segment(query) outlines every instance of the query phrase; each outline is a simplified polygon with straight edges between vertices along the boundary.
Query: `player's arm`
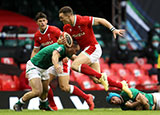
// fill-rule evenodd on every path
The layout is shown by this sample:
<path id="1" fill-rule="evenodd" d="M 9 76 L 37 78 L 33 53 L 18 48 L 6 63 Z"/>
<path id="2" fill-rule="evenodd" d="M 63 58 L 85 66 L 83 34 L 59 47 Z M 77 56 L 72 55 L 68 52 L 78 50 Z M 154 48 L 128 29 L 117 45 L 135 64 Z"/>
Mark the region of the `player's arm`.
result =
<path id="1" fill-rule="evenodd" d="M 103 18 L 94 17 L 94 25 L 102 25 L 106 27 L 112 31 L 114 38 L 116 38 L 116 35 L 123 36 L 123 35 L 125 31 L 124 29 L 116 29 L 110 22 Z"/>
<path id="2" fill-rule="evenodd" d="M 143 94 L 139 93 L 136 98 L 136 101 L 139 101 L 141 103 L 145 110 L 149 110 L 150 109 L 149 106 L 148 100 Z"/>
<path id="3" fill-rule="evenodd" d="M 60 65 L 58 64 L 60 56 L 60 53 L 56 50 L 54 50 L 52 54 L 52 62 L 56 71 L 58 74 L 62 74 L 62 69 Z"/>
<path id="4" fill-rule="evenodd" d="M 70 58 L 73 62 L 77 57 L 77 55 L 73 54 L 71 58 Z"/>
<path id="5" fill-rule="evenodd" d="M 31 58 L 37 54 L 39 52 L 40 48 L 35 48 L 32 50 L 31 57 Z"/>
<path id="6" fill-rule="evenodd" d="M 127 101 L 125 104 L 126 107 L 131 108 L 135 108 L 140 105 L 141 105 L 141 102 L 140 101 L 130 102 L 132 101 Z"/>

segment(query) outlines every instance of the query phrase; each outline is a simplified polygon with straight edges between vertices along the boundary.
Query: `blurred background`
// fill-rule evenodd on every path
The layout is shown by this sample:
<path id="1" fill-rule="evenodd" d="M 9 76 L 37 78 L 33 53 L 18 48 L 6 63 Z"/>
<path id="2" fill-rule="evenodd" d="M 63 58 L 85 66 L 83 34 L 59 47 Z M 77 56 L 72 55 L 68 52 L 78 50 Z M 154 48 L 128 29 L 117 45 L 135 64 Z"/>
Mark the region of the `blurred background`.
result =
<path id="1" fill-rule="evenodd" d="M 48 25 L 53 25 L 58 27 L 62 30 L 63 26 L 58 17 L 58 12 L 60 8 L 66 5 L 71 6 L 75 14 L 86 15 L 97 17 L 101 17 L 106 19 L 112 23 L 116 28 L 122 28 L 126 30 L 124 38 L 113 39 L 112 34 L 109 29 L 102 26 L 93 26 L 95 35 L 103 50 L 103 54 L 100 61 L 102 68 L 102 72 L 106 72 L 110 76 L 119 81 L 123 80 L 127 80 L 130 87 L 135 87 L 141 90 L 158 90 L 157 83 L 157 72 L 156 70 L 158 53 L 157 44 L 159 45 L 160 35 L 160 17 L 158 12 L 160 1 L 158 0 L 95 0 L 54 0 L 0 0 L 0 91 L 13 91 L 24 90 L 21 85 L 20 77 L 22 73 L 25 69 L 26 63 L 29 58 L 34 44 L 33 39 L 34 33 L 38 30 L 38 26 L 34 20 L 34 18 L 37 12 L 41 11 L 47 14 L 49 22 Z M 95 84 L 86 76 L 72 71 L 71 76 L 70 82 L 78 85 L 81 89 L 86 90 L 104 90 L 102 86 Z M 53 87 L 56 87 L 57 83 L 53 83 Z M 110 90 L 118 90 L 115 88 L 110 88 Z"/>

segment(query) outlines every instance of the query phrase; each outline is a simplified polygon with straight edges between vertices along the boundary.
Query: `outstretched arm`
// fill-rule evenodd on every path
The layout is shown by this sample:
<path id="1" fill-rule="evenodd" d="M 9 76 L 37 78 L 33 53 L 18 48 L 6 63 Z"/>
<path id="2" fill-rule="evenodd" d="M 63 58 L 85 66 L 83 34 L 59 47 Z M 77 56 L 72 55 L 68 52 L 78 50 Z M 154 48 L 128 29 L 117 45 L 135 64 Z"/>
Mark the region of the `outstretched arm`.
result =
<path id="1" fill-rule="evenodd" d="M 100 25 L 100 24 L 106 27 L 112 31 L 114 37 L 115 39 L 117 35 L 122 36 L 122 38 L 125 31 L 124 29 L 116 29 L 110 22 L 103 18 L 93 17 L 95 18 L 94 21 L 94 25 Z"/>
<path id="2" fill-rule="evenodd" d="M 52 62 L 56 71 L 58 74 L 62 74 L 62 69 L 60 65 L 58 64 L 60 56 L 59 52 L 56 50 L 54 50 L 52 54 Z"/>

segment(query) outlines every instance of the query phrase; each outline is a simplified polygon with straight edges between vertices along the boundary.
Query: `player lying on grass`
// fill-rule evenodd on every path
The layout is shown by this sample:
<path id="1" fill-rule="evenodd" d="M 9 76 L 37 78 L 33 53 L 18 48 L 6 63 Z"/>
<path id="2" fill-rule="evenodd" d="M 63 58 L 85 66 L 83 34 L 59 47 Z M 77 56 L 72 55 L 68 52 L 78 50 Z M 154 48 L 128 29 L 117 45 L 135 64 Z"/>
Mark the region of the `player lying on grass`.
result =
<path id="1" fill-rule="evenodd" d="M 32 89 L 32 91 L 30 91 L 23 95 L 23 96 L 14 106 L 14 110 L 17 111 L 21 111 L 22 109 L 22 107 L 26 102 L 35 97 L 40 97 L 41 101 L 41 104 L 39 105 L 44 106 L 41 108 L 47 108 L 44 110 L 48 110 L 52 109 L 48 106 L 48 102 L 47 98 L 49 81 L 49 76 L 46 75 L 46 70 L 53 65 L 56 66 L 55 71 L 58 74 L 63 74 L 62 69 L 58 62 L 60 61 L 67 56 L 68 57 L 72 59 L 72 55 L 77 53 L 77 52 L 80 48 L 78 47 L 80 46 L 75 43 L 73 43 L 72 39 L 69 34 L 65 33 L 62 33 L 62 36 L 58 39 L 58 43 L 53 44 L 46 47 L 41 50 L 33 57 L 27 63 L 26 71 L 26 75 L 29 80 L 29 83 Z M 90 107 L 91 105 L 93 109 L 94 108 L 93 97 L 91 99 L 89 95 L 89 98 L 85 98 Z M 83 94 L 87 97 L 88 97 L 84 92 Z M 65 39 L 67 40 L 63 40 L 64 38 L 64 36 L 66 36 Z M 65 45 L 62 45 L 63 44 Z"/>
<path id="2" fill-rule="evenodd" d="M 107 102 L 111 104 L 120 105 L 120 108 L 123 110 L 160 110 L 160 93 L 145 93 L 138 90 L 134 88 L 130 88 L 131 91 L 133 95 L 133 96 L 131 99 L 123 90 L 120 94 L 116 93 L 109 93 L 109 94 L 106 98 Z"/>

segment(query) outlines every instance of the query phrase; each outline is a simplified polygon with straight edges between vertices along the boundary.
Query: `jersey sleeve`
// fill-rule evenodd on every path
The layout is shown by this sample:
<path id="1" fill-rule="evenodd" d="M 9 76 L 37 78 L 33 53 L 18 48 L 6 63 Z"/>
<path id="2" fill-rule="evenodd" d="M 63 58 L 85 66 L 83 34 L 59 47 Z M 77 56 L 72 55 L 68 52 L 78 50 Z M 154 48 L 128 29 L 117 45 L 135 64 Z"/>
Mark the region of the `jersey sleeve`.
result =
<path id="1" fill-rule="evenodd" d="M 90 16 L 82 16 L 79 23 L 83 25 L 84 24 L 90 26 L 94 25 L 94 17 Z"/>
<path id="2" fill-rule="evenodd" d="M 54 27 L 53 29 L 52 27 L 52 31 L 54 32 L 56 38 L 58 39 L 62 32 L 58 27 Z"/>
<path id="3" fill-rule="evenodd" d="M 63 45 L 60 45 L 54 49 L 57 50 L 62 58 L 65 54 L 65 47 Z"/>
<path id="4" fill-rule="evenodd" d="M 41 45 L 39 41 L 38 42 L 38 37 L 35 33 L 34 38 L 34 48 L 40 48 L 40 44 Z"/>
<path id="5" fill-rule="evenodd" d="M 70 24 L 65 24 L 63 27 L 63 31 L 68 32 L 66 33 L 70 33 L 70 29 L 72 28 Z"/>

